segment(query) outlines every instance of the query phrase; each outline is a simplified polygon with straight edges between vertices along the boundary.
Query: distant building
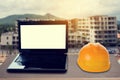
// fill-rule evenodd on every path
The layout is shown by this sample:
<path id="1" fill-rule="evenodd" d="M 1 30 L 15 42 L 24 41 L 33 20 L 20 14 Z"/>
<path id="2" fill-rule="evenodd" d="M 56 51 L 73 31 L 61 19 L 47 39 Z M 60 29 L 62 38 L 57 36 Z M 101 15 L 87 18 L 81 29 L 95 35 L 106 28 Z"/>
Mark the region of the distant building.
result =
<path id="1" fill-rule="evenodd" d="M 2 33 L 1 36 L 1 47 L 4 48 L 7 46 L 13 46 L 11 47 L 16 48 L 18 45 L 18 33 L 16 32 L 5 32 L 7 33 Z"/>
<path id="2" fill-rule="evenodd" d="M 77 33 L 76 36 L 79 36 L 80 39 L 76 39 L 82 42 L 80 43 L 83 43 L 83 41 L 92 42 L 108 43 L 112 45 L 117 43 L 117 22 L 116 17 L 110 16 L 100 15 L 102 16 L 92 16 L 85 18 L 77 19 L 73 19 L 74 21 L 74 23 L 71 23 L 75 25 L 74 27 Z"/>
<path id="3" fill-rule="evenodd" d="M 81 45 L 81 36 L 80 36 L 78 31 L 77 30 L 77 25 L 79 25 L 75 22 L 78 22 L 74 19 L 70 20 L 68 20 L 68 47 L 72 48 L 75 47 L 79 47 L 77 46 Z"/>

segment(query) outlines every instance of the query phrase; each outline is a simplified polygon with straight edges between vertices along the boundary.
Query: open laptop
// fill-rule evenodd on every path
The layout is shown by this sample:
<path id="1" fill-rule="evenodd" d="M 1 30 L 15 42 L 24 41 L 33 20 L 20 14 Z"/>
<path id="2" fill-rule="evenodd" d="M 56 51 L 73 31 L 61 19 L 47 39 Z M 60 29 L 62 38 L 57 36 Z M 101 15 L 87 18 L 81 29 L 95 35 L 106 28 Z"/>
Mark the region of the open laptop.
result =
<path id="1" fill-rule="evenodd" d="M 67 29 L 68 25 L 67 21 L 31 21 L 33 20 L 26 21 L 22 21 L 18 20 L 18 24 L 19 46 L 19 52 L 20 52 L 9 66 L 7 69 L 8 72 L 51 72 L 63 73 L 67 71 L 67 54 L 66 54 L 68 50 L 67 43 Z"/>

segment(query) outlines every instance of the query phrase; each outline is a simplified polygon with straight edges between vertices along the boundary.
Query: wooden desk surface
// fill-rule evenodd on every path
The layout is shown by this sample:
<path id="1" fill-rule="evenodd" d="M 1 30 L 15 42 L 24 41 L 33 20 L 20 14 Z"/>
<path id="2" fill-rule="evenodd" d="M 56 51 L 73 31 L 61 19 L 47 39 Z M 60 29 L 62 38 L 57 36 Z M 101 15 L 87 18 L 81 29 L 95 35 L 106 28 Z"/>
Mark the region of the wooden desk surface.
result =
<path id="1" fill-rule="evenodd" d="M 110 54 L 111 65 L 111 69 L 109 71 L 102 73 L 90 73 L 82 71 L 77 65 L 76 62 L 78 56 L 76 55 L 68 55 L 68 70 L 67 72 L 63 74 L 49 73 L 8 73 L 6 70 L 9 65 L 15 57 L 15 55 L 12 55 L 8 56 L 7 60 L 0 66 L 0 80 L 41 80 L 39 79 L 46 80 L 56 80 L 56 77 L 59 80 L 67 80 L 65 79 L 74 80 L 72 79 L 77 80 L 101 80 L 101 79 L 104 80 L 108 80 L 109 77 L 109 80 L 120 80 L 120 64 L 117 63 L 117 59 L 115 58 L 113 54 Z"/>

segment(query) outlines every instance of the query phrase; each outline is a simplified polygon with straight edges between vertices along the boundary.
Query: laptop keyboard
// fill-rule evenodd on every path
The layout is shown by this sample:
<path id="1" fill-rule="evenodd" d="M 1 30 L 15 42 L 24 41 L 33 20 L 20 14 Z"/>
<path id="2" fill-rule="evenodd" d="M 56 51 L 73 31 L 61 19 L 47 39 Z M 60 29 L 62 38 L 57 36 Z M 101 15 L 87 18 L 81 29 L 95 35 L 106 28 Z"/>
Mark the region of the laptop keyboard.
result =
<path id="1" fill-rule="evenodd" d="M 51 55 L 47 56 L 45 55 L 42 55 L 38 56 L 20 56 L 14 61 L 21 65 L 25 65 L 27 69 L 28 68 L 44 68 L 47 69 L 45 68 L 58 69 L 65 69 L 66 63 L 66 55 L 58 55 L 60 56 L 56 55 Z"/>

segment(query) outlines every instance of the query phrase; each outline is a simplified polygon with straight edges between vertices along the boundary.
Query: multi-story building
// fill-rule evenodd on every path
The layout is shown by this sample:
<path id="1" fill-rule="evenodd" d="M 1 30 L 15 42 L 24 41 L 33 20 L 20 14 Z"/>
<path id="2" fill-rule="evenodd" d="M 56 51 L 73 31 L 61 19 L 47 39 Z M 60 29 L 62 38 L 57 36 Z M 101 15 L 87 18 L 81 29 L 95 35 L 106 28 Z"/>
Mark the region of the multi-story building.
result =
<path id="1" fill-rule="evenodd" d="M 7 33 L 2 33 L 1 36 L 1 46 L 2 48 L 6 48 L 7 46 L 11 46 L 15 48 L 17 48 L 18 44 L 18 33 L 16 32 L 5 32 Z"/>
<path id="2" fill-rule="evenodd" d="M 101 15 L 103 16 L 91 16 L 86 18 L 78 19 L 74 19 L 75 22 L 71 24 L 75 24 L 76 34 L 77 32 L 76 36 L 78 37 L 78 35 L 80 39 L 77 38 L 78 41 L 81 41 L 81 43 L 84 41 L 91 42 L 95 42 L 106 43 L 104 44 L 108 43 L 112 45 L 115 44 L 116 44 L 117 40 L 117 22 L 116 17 Z"/>
<path id="3" fill-rule="evenodd" d="M 78 19 L 71 19 L 73 20 L 68 20 L 68 45 L 70 48 L 77 47 L 80 45 L 81 47 L 81 36 L 79 35 L 80 33 L 77 29 L 78 23 Z"/>
<path id="4" fill-rule="evenodd" d="M 74 19 L 72 20 L 68 20 L 68 47 L 73 48 L 73 47 L 77 47 L 77 43 L 78 45 L 80 42 L 80 40 L 78 44 L 78 40 L 76 40 L 80 37 L 77 37 L 77 33 L 76 28 L 77 25 L 76 24 L 77 21 Z"/>

